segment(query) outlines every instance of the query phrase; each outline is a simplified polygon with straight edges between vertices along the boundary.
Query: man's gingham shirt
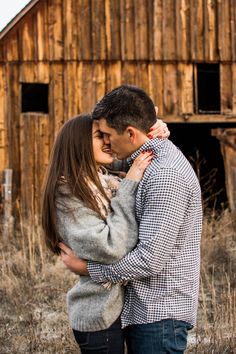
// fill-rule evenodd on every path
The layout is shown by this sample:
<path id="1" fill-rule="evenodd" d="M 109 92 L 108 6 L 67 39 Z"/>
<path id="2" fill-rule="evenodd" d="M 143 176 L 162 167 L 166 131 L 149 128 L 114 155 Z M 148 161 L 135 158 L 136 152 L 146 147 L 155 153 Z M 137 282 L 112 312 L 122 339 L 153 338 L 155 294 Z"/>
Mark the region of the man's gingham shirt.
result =
<path id="1" fill-rule="evenodd" d="M 135 249 L 115 265 L 103 265 L 88 261 L 88 270 L 93 280 L 97 282 L 104 282 L 108 280 L 115 282 L 129 280 L 128 284 L 125 288 L 125 300 L 122 315 L 122 326 L 150 323 L 164 319 L 173 319 L 185 321 L 194 325 L 196 320 L 198 296 L 200 258 L 200 241 L 202 222 L 201 192 L 198 180 L 190 164 L 178 148 L 168 140 L 153 139 L 147 142 L 137 151 L 131 157 L 128 162 L 131 164 L 141 151 L 152 150 L 155 154 L 152 162 L 145 172 L 142 180 L 139 185 L 136 198 L 136 215 L 139 226 L 139 241 Z"/>

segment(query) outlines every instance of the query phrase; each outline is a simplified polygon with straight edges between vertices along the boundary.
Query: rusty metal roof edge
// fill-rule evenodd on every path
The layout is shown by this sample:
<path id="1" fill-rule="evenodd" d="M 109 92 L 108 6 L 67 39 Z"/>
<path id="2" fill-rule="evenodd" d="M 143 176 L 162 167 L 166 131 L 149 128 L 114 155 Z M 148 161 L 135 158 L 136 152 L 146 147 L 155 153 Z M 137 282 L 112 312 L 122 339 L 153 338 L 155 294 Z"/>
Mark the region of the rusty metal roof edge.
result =
<path id="1" fill-rule="evenodd" d="M 17 24 L 20 20 L 22 18 L 29 12 L 29 10 L 33 8 L 40 0 L 31 0 L 14 18 L 4 27 L 0 33 L 0 40 Z"/>

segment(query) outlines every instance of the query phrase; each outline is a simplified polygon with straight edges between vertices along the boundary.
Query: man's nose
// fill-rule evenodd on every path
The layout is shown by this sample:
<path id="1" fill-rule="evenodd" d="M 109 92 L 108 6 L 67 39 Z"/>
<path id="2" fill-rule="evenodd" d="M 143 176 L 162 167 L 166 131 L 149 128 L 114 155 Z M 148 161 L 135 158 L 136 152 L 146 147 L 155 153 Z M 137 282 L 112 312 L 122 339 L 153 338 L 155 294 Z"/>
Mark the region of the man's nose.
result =
<path id="1" fill-rule="evenodd" d="M 107 145 L 111 144 L 110 143 L 109 137 L 104 134 L 103 139 L 105 144 Z"/>

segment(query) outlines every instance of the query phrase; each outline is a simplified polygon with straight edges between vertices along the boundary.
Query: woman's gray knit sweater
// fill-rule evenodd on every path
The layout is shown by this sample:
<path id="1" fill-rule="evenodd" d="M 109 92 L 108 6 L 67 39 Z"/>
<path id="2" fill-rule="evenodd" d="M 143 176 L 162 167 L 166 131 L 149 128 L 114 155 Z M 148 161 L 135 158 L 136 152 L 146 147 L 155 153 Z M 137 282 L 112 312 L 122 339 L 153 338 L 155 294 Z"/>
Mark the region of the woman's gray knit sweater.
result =
<path id="1" fill-rule="evenodd" d="M 116 195 L 111 201 L 112 212 L 108 216 L 105 221 L 100 218 L 97 213 L 86 207 L 78 200 L 74 198 L 66 199 L 66 204 L 70 211 L 63 211 L 63 207 L 58 208 L 57 212 L 59 232 L 65 243 L 81 258 L 107 264 L 117 262 L 133 249 L 137 242 L 138 234 L 138 230 L 135 215 L 135 198 L 138 182 L 127 179 L 123 179 L 121 183 Z M 123 288 L 120 284 L 113 284 L 111 289 L 107 289 L 100 284 L 94 283 L 89 276 L 80 276 L 78 283 L 67 293 L 67 302 L 70 322 L 73 329 L 81 331 L 98 331 L 108 328 L 119 316 L 122 310 L 124 297 Z M 57 202 L 61 203 L 65 201 L 58 199 Z"/>

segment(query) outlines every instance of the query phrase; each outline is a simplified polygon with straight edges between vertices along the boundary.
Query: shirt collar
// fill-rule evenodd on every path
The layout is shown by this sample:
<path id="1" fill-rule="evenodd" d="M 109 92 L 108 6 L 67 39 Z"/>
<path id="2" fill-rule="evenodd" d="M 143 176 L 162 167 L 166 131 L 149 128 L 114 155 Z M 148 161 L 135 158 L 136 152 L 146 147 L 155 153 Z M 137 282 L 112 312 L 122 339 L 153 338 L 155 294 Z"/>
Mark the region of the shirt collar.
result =
<path id="1" fill-rule="evenodd" d="M 127 159 L 128 164 L 131 165 L 135 159 L 142 151 L 146 151 L 149 150 L 153 151 L 154 155 L 158 155 L 160 151 L 163 147 L 165 143 L 166 139 L 160 139 L 156 138 L 147 141 Z"/>

